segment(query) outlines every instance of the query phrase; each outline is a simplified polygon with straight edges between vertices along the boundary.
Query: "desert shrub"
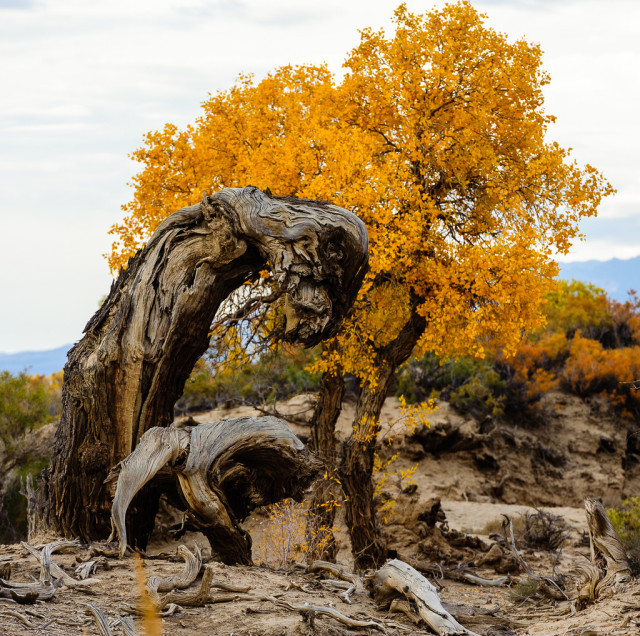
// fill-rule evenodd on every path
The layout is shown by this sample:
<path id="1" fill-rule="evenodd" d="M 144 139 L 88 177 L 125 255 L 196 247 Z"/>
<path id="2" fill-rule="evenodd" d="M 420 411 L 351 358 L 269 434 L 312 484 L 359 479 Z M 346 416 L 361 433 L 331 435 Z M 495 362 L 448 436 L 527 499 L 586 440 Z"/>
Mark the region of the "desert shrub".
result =
<path id="1" fill-rule="evenodd" d="M 519 581 L 516 585 L 509 589 L 509 600 L 513 603 L 517 604 L 536 597 L 538 593 L 539 581 L 532 579 L 528 579 L 523 581 Z"/>
<path id="2" fill-rule="evenodd" d="M 623 501 L 620 508 L 607 509 L 607 514 L 623 545 L 627 553 L 632 571 L 633 576 L 638 576 L 640 573 L 640 498 L 636 497 L 632 497 Z"/>
<path id="3" fill-rule="evenodd" d="M 640 393 L 634 389 L 633 382 L 640 377 L 640 346 L 635 346 L 616 349 L 606 349 L 598 342 L 583 337 L 579 332 L 571 343 L 570 353 L 562 372 L 562 379 L 565 387 L 578 395 L 585 397 L 596 394 L 604 394 L 614 406 L 618 407 L 624 417 L 631 418 L 640 416 Z"/>
<path id="4" fill-rule="evenodd" d="M 292 347 L 284 347 L 278 351 L 266 353 L 255 361 L 237 366 L 230 364 L 217 368 L 204 358 L 199 360 L 186 383 L 183 394 L 175 407 L 179 413 L 209 409 L 221 406 L 231 406 L 241 404 L 261 404 L 286 399 L 298 393 L 315 391 L 319 389 L 320 375 L 308 372 L 307 367 L 315 355 L 314 351 L 299 350 Z"/>
<path id="5" fill-rule="evenodd" d="M 545 309 L 546 326 L 543 330 L 548 333 L 563 333 L 569 339 L 573 338 L 574 334 L 579 331 L 587 338 L 601 342 L 610 339 L 610 335 L 615 328 L 614 320 L 610 310 L 610 302 L 605 291 L 593 285 L 573 280 L 569 281 L 559 281 L 555 289 L 547 294 Z"/>
<path id="6" fill-rule="evenodd" d="M 489 415 L 496 417 L 504 414 L 505 395 L 506 385 L 496 370 L 488 366 L 483 366 L 462 385 L 450 393 L 449 401 L 460 413 L 470 413 L 477 417 Z"/>
<path id="7" fill-rule="evenodd" d="M 265 507 L 257 514 L 265 517 L 258 525 L 259 531 L 252 531 L 252 535 L 260 535 L 253 542 L 253 557 L 256 564 L 278 569 L 287 569 L 297 562 L 309 563 L 321 557 L 333 538 L 334 527 L 329 528 L 318 522 L 308 520 L 312 513 L 307 502 L 298 503 L 290 498 Z M 331 500 L 324 503 L 325 507 L 337 508 L 341 504 L 336 500 Z M 317 514 L 314 518 L 320 518 Z"/>
<path id="8" fill-rule="evenodd" d="M 546 323 L 525 338 L 513 352 L 488 354 L 485 360 L 465 358 L 449 361 L 441 360 L 433 354 L 409 361 L 398 371 L 396 394 L 405 396 L 409 403 L 426 399 L 436 393 L 443 399 L 447 399 L 459 410 L 477 417 L 506 415 L 523 423 L 539 423 L 545 420 L 541 398 L 552 389 L 561 388 L 583 397 L 599 394 L 605 396 L 623 417 L 640 419 L 640 391 L 636 391 L 632 381 L 640 379 L 640 301 L 634 292 L 624 304 L 608 298 L 604 291 L 594 286 L 575 281 L 561 281 L 546 298 L 545 313 Z"/>
<path id="9" fill-rule="evenodd" d="M 528 547 L 554 551 L 560 550 L 563 546 L 568 534 L 566 523 L 563 518 L 536 508 L 535 512 L 527 512 L 522 516 L 523 525 L 518 534 L 519 540 Z"/>
<path id="10" fill-rule="evenodd" d="M 60 397 L 61 385 L 59 374 L 48 377 L 38 375 L 32 376 L 22 372 L 15 376 L 7 371 L 1 371 L 0 376 L 0 437 L 8 448 L 12 446 L 15 440 L 26 432 L 43 424 L 54 420 L 59 414 L 61 401 Z"/>
<path id="11" fill-rule="evenodd" d="M 403 396 L 407 404 L 426 401 L 436 393 L 443 399 L 449 399 L 450 395 L 478 374 L 482 374 L 488 367 L 486 362 L 468 357 L 462 357 L 448 360 L 440 358 L 431 352 L 420 358 L 412 358 L 398 369 L 396 380 L 396 393 L 398 397 Z"/>

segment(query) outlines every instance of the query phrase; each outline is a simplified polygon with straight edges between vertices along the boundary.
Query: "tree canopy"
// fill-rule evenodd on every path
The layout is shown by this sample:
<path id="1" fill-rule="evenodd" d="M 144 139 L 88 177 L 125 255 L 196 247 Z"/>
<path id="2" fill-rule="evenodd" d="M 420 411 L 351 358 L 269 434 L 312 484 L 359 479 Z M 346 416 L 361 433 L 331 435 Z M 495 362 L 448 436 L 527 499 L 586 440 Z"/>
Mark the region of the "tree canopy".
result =
<path id="1" fill-rule="evenodd" d="M 556 271 L 553 252 L 566 253 L 578 232 L 578 219 L 595 214 L 601 198 L 613 189 L 592 166 L 578 166 L 561 146 L 547 139 L 547 128 L 555 119 L 544 111 L 542 87 L 550 80 L 541 65 L 541 48 L 522 40 L 513 42 L 485 25 L 485 17 L 464 1 L 427 13 L 415 16 L 402 5 L 394 13 L 395 34 L 364 29 L 360 44 L 346 57 L 344 78 L 337 80 L 325 67 L 285 66 L 260 81 L 243 75 L 231 89 L 209 95 L 196 122 L 182 130 L 171 124 L 146 135 L 144 145 L 132 155 L 144 168 L 133 180 L 134 194 L 123 221 L 111 229 L 116 238 L 108 261 L 114 271 L 123 266 L 168 213 L 201 199 L 202 192 L 250 184 L 282 194 L 328 200 L 356 212 L 367 223 L 370 239 L 371 268 L 358 317 L 343 336 L 349 354 L 342 359 L 357 366 L 354 371 L 373 379 L 361 362 L 373 358 L 365 345 L 382 343 L 401 327 L 411 297 L 428 324 L 421 344 L 431 350 L 481 353 L 492 336 L 506 348 L 513 347 L 524 329 L 538 322 L 540 301 Z M 345 334 L 359 332 L 355 343 Z"/>

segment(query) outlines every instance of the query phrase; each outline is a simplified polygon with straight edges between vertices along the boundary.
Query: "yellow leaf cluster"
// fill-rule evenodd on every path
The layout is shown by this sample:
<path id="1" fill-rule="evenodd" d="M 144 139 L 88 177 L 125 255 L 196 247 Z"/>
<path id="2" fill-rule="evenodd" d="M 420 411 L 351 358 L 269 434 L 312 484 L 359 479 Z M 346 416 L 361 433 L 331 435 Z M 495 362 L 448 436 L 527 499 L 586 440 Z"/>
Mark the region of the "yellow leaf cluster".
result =
<path id="1" fill-rule="evenodd" d="M 203 192 L 251 184 L 278 194 L 327 200 L 356 212 L 366 222 L 370 239 L 370 269 L 353 314 L 316 370 L 345 369 L 373 386 L 377 383 L 378 353 L 399 334 L 413 310 L 428 320 L 419 348 L 449 355 L 465 353 L 480 357 L 496 347 L 513 351 L 523 332 L 541 321 L 540 304 L 558 270 L 550 255 L 566 252 L 578 234 L 579 219 L 594 215 L 602 198 L 614 190 L 592 166 L 578 167 L 564 148 L 546 138 L 553 118 L 544 111 L 542 88 L 550 79 L 541 66 L 541 49 L 523 40 L 513 41 L 485 25 L 485 16 L 462 0 L 423 14 L 410 13 L 403 4 L 394 12 L 394 33 L 364 29 L 359 45 L 346 57 L 344 77 L 339 81 L 323 66 L 284 66 L 259 81 L 242 75 L 231 89 L 210 95 L 202 105 L 202 115 L 183 131 L 170 124 L 146 135 L 143 146 L 132 155 L 143 167 L 132 183 L 135 192 L 122 222 L 111 229 L 115 239 L 108 263 L 116 272 L 170 212 L 200 200 Z"/>

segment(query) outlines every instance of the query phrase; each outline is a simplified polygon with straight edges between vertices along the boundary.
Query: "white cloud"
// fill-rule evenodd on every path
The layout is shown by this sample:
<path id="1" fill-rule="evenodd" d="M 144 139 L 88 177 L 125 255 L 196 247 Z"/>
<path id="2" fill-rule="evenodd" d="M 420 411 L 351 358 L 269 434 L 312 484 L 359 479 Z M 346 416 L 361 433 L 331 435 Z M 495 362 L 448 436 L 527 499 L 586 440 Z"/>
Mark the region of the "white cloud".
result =
<path id="1" fill-rule="evenodd" d="M 137 168 L 126 156 L 141 144 L 142 135 L 171 121 L 181 126 L 193 121 L 208 93 L 229 87 L 239 72 L 253 72 L 259 77 L 280 64 L 325 62 L 338 74 L 346 53 L 358 43 L 358 28 L 387 26 L 399 0 L 364 1 L 232 0 L 178 2 L 173 0 L 112 0 L 95 4 L 81 0 L 0 0 L 0 181 L 0 295 L 7 310 L 0 312 L 0 352 L 55 347 L 76 339 L 108 287 L 109 275 L 102 255 L 110 246 L 109 227 L 121 218 L 120 205 L 131 197 L 126 184 Z M 606 174 L 619 193 L 603 203 L 601 219 L 584 223 L 588 240 L 571 251 L 571 260 L 640 254 L 640 187 L 638 183 L 640 127 L 636 112 L 640 94 L 637 70 L 640 66 L 640 40 L 637 36 L 640 3 L 622 0 L 540 1 L 486 0 L 474 4 L 489 15 L 489 24 L 515 38 L 524 37 L 541 45 L 552 82 L 546 90 L 547 110 L 559 118 L 550 135 L 564 146 L 571 146 L 576 160 L 591 163 Z M 410 0 L 409 10 L 422 11 L 431 7 L 422 0 Z"/>

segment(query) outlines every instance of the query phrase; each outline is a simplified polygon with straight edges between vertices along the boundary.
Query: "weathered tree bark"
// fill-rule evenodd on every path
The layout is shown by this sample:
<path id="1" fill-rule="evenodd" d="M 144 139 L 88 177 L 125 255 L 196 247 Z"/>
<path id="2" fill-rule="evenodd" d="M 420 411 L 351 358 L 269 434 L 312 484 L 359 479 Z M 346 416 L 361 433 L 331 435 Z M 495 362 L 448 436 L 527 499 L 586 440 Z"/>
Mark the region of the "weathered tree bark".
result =
<path id="1" fill-rule="evenodd" d="M 344 378 L 341 372 L 325 372 L 322 377 L 320 390 L 311 421 L 311 448 L 317 452 L 325 465 L 325 476 L 314 483 L 307 520 L 306 532 L 308 545 L 312 547 L 311 558 L 328 561 L 334 561 L 337 553 L 337 546 L 333 532 L 337 503 L 342 497 L 341 488 L 337 482 L 337 462 L 335 427 L 341 411 L 345 390 Z"/>
<path id="2" fill-rule="evenodd" d="M 226 564 L 251 564 L 251 537 L 239 524 L 256 507 L 268 505 L 287 497 L 300 501 L 305 490 L 317 472 L 319 464 L 282 420 L 274 417 L 248 418 L 244 417 L 184 427 L 153 427 L 144 434 L 135 450 L 111 470 L 106 482 L 118 480 L 112 509 L 112 536 L 117 533 L 120 544 L 120 556 L 124 555 L 133 527 L 125 522 L 127 510 L 135 494 L 162 469 L 168 469 L 177 477 L 179 492 L 190 514 L 190 525 L 197 527 L 209 539 L 213 555 Z"/>
<path id="3" fill-rule="evenodd" d="M 578 564 L 578 569 L 582 571 L 584 581 L 578 591 L 578 602 L 582 605 L 594 602 L 606 593 L 616 592 L 622 585 L 631 579 L 631 571 L 626 551 L 603 506 L 597 499 L 587 498 L 584 502 L 590 541 L 591 562 L 586 564 Z"/>
<path id="4" fill-rule="evenodd" d="M 347 525 L 349 530 L 356 569 L 365 570 L 379 567 L 386 559 L 386 550 L 377 519 L 373 497 L 374 487 L 372 476 L 376 441 L 379 430 L 379 417 L 396 369 L 409 357 L 425 328 L 427 320 L 414 309 L 410 318 L 396 338 L 377 352 L 378 381 L 375 387 L 365 384 L 362 388 L 357 404 L 353 432 L 344 444 L 342 458 L 339 470 L 341 482 L 346 496 L 345 505 Z"/>
<path id="5" fill-rule="evenodd" d="M 70 350 L 63 383 L 63 411 L 49 468 L 41 474 L 37 511 L 46 528 L 61 534 L 90 540 L 106 536 L 109 526 L 110 501 L 103 483 L 110 469 L 134 450 L 143 433 L 153 426 L 166 426 L 172 421 L 174 405 L 195 362 L 208 349 L 210 325 L 220 305 L 231 292 L 266 268 L 271 268 L 279 291 L 285 296 L 286 339 L 309 346 L 334 333 L 359 290 L 366 266 L 367 240 L 365 225 L 351 212 L 324 203 L 271 196 L 251 187 L 224 190 L 168 217 L 120 275 L 104 303 L 85 327 L 85 337 Z M 139 503 L 140 519 L 131 541 L 143 547 L 152 526 L 158 494 Z"/>

